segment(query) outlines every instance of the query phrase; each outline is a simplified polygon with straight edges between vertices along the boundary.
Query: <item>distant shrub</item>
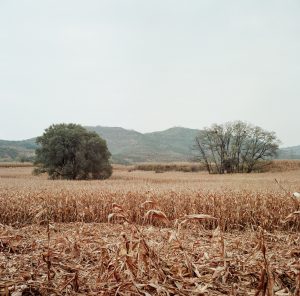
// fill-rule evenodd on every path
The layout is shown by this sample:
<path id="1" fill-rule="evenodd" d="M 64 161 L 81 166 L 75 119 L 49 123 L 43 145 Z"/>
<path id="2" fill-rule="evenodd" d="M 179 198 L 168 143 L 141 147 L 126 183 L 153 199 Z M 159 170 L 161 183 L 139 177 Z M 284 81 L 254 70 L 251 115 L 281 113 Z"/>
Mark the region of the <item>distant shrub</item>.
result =
<path id="1" fill-rule="evenodd" d="M 185 163 L 145 163 L 141 164 L 138 164 L 129 170 L 131 171 L 135 170 L 150 171 L 154 171 L 157 173 L 161 173 L 171 171 L 190 172 L 194 172 L 205 171 L 206 169 L 203 164 Z"/>

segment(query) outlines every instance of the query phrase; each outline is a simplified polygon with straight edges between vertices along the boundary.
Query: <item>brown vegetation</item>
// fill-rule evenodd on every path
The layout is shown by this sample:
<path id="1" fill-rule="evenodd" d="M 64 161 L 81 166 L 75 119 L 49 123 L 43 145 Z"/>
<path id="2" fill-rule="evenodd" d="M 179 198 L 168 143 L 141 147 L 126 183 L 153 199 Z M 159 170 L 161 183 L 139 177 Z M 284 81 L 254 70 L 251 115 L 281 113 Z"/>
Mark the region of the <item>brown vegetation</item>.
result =
<path id="1" fill-rule="evenodd" d="M 0 176 L 6 177 L 1 180 L 2 185 L 0 189 L 0 223 L 16 226 L 22 226 L 36 222 L 35 217 L 43 202 L 46 202 L 51 212 L 52 222 L 107 222 L 107 216 L 111 212 L 113 202 L 121 205 L 128 214 L 131 222 L 143 225 L 144 210 L 139 206 L 147 200 L 153 200 L 166 215 L 171 222 L 185 215 L 203 213 L 211 215 L 218 219 L 224 230 L 230 230 L 250 228 L 255 229 L 260 226 L 268 230 L 282 230 L 289 229 L 300 230 L 300 221 L 295 221 L 292 225 L 283 224 L 282 220 L 296 209 L 293 202 L 275 183 L 274 178 L 281 180 L 289 188 L 291 193 L 298 190 L 295 185 L 298 181 L 300 171 L 285 173 L 283 181 L 281 175 L 271 174 L 233 175 L 219 176 L 215 175 L 172 172 L 163 174 L 156 174 L 152 172 L 136 172 L 116 171 L 112 179 L 102 182 L 89 181 L 77 182 L 60 181 L 52 182 L 44 177 L 37 178 L 25 175 L 25 170 L 29 172 L 29 168 L 18 169 L 0 169 Z M 205 222 L 205 227 L 215 228 L 216 222 Z M 14 172 L 18 171 L 20 175 L 9 175 L 9 171 Z"/>
<path id="2" fill-rule="evenodd" d="M 288 171 L 299 170 L 300 168 L 300 160 L 275 160 L 271 162 L 269 166 L 266 167 L 265 171 L 274 172 L 284 172 Z"/>
<path id="3" fill-rule="evenodd" d="M 203 163 L 191 162 L 178 162 L 176 163 L 141 163 L 134 166 L 129 167 L 129 171 L 138 170 L 146 171 L 165 172 L 171 171 L 190 172 L 197 172 L 206 171 L 206 167 Z M 300 160 L 274 160 L 270 161 L 261 161 L 257 169 L 254 170 L 255 173 L 260 172 L 258 173 L 267 172 L 282 172 L 296 170 L 300 170 Z"/>
<path id="4" fill-rule="evenodd" d="M 33 163 L 29 162 L 0 162 L 0 168 L 5 168 L 22 167 L 33 167 Z"/>
<path id="5" fill-rule="evenodd" d="M 177 162 L 179 163 L 141 163 L 136 165 L 132 168 L 129 169 L 129 171 L 137 170 L 148 171 L 154 171 L 158 173 L 161 172 L 177 171 L 182 172 L 195 172 L 206 171 L 205 165 L 197 163 L 181 162 L 183 163 Z"/>
<path id="6" fill-rule="evenodd" d="M 35 177 L 30 175 L 31 168 L 0 168 L 0 295 L 27 295 L 31 289 L 37 295 L 230 295 L 297 295 L 300 290 L 299 272 L 300 242 L 298 231 L 300 230 L 299 205 L 291 194 L 300 189 L 300 171 L 256 174 L 210 175 L 202 172 L 196 173 L 167 172 L 161 175 L 150 172 L 134 171 L 130 173 L 118 166 L 111 179 L 103 181 L 50 181 L 45 176 Z M 274 182 L 275 177 L 284 189 Z"/>

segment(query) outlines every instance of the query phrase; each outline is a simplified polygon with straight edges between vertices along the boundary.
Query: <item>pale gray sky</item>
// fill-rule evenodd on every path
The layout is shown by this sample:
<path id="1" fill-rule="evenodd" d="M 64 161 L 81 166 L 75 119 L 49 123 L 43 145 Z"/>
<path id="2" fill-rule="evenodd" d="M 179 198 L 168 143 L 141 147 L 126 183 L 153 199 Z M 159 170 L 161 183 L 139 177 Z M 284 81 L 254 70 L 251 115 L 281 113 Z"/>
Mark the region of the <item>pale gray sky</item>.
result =
<path id="1" fill-rule="evenodd" d="M 51 123 L 72 122 L 88 125 L 119 126 L 143 132 L 161 130 L 174 126 L 181 126 L 200 129 L 211 124 L 240 119 L 276 132 L 284 146 L 300 145 L 300 0 L 218 0 L 177 1 L 173 0 L 81 0 L 0 0 L 0 139 L 23 139 L 40 135 Z"/>

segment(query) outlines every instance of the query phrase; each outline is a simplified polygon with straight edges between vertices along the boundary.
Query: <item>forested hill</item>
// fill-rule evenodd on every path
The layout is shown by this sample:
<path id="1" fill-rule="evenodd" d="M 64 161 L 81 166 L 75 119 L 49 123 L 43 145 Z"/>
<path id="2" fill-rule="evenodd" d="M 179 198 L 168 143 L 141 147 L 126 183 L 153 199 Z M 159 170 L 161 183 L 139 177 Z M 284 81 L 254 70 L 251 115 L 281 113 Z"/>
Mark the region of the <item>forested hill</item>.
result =
<path id="1" fill-rule="evenodd" d="M 118 127 L 105 127 L 98 126 L 94 127 L 85 127 L 89 130 L 96 132 L 107 141 L 108 147 L 112 154 L 112 158 L 113 162 L 120 163 L 147 162 L 189 161 L 192 157 L 192 148 L 195 136 L 199 134 L 200 130 L 178 127 L 174 127 L 163 131 L 148 133 L 143 133 Z M 0 140 L 0 161 L 29 161 L 33 159 L 36 146 L 34 138 L 22 141 L 10 141 Z M 300 159 L 300 146 L 279 149 L 278 158 L 283 159 Z"/>

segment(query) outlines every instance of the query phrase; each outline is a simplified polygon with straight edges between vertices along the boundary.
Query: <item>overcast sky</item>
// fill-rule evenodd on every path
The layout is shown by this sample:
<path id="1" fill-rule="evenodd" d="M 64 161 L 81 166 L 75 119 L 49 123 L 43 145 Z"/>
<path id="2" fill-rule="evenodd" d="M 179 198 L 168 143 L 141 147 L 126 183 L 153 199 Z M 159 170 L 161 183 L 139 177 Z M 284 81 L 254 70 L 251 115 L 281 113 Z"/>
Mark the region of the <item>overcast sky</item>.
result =
<path id="1" fill-rule="evenodd" d="M 175 126 L 180 126 L 200 129 L 211 124 L 235 120 L 243 120 L 276 132 L 284 146 L 300 145 L 300 0 L 293 0 L 235 0 L 197 0 L 193 1 L 157 0 L 86 0 L 0 0 L 0 139 L 22 139 L 38 136 L 52 123 L 71 122 L 87 125 L 118 126 L 143 132 L 162 130 Z"/>

